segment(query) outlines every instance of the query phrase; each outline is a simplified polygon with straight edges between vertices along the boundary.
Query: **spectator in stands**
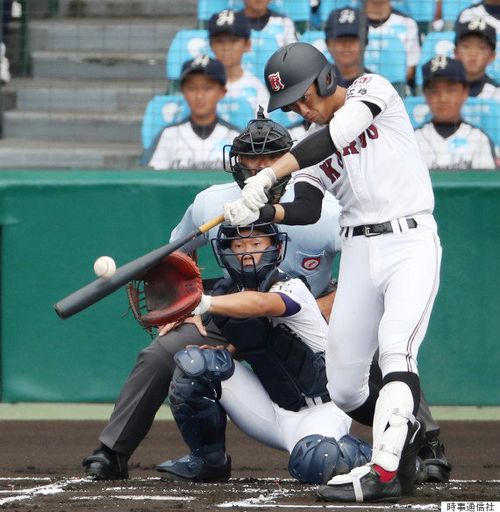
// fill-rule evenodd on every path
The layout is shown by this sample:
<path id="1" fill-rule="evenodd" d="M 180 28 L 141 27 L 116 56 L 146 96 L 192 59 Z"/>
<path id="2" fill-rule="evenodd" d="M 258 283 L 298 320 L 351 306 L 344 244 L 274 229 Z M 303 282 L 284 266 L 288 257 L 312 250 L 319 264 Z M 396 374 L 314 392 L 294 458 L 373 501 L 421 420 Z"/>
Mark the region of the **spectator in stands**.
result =
<path id="1" fill-rule="evenodd" d="M 344 8 L 331 11 L 325 26 L 325 40 L 327 48 L 335 63 L 335 70 L 339 86 L 347 88 L 360 76 L 364 73 L 369 71 L 363 67 L 363 57 L 365 48 L 368 42 L 367 28 L 366 19 L 363 13 L 357 9 L 348 8 Z"/>
<path id="2" fill-rule="evenodd" d="M 223 164 L 221 155 L 223 146 L 230 143 L 239 132 L 235 127 L 220 119 L 217 115 L 217 104 L 226 95 L 226 73 L 222 63 L 205 55 L 201 55 L 183 64 L 180 78 L 181 92 L 186 100 L 190 109 L 190 117 L 176 124 L 166 127 L 156 139 L 148 151 L 152 156 L 148 164 L 155 169 L 220 169 Z"/>
<path id="3" fill-rule="evenodd" d="M 266 32 L 271 37 L 275 38 L 279 47 L 297 41 L 297 36 L 294 21 L 288 17 L 277 13 L 269 9 L 270 0 L 244 0 L 244 8 L 241 12 L 248 18 L 252 29 L 259 32 Z"/>
<path id="4" fill-rule="evenodd" d="M 399 37 L 406 49 L 407 73 L 407 82 L 413 89 L 414 85 L 415 69 L 420 57 L 420 46 L 418 29 L 418 25 L 414 19 L 392 7 L 390 0 L 365 0 L 365 13 L 367 17 L 369 28 L 368 37 L 373 33 L 392 35 Z"/>
<path id="5" fill-rule="evenodd" d="M 497 33 L 500 32 L 500 0 L 484 0 L 478 3 L 471 0 L 471 5 L 460 12 L 457 18 L 457 22 L 463 23 L 479 17 L 484 17 L 488 23 L 494 27 Z"/>
<path id="6" fill-rule="evenodd" d="M 7 52 L 7 48 L 5 42 L 6 36 L 11 18 L 12 10 L 12 0 L 0 0 L 0 2 L 3 2 L 2 15 L 2 25 L 0 47 L 0 80 L 3 85 L 11 81 L 10 69 L 9 61 L 6 54 Z M 0 7 L 2 7 L 1 3 Z"/>
<path id="7" fill-rule="evenodd" d="M 255 116 L 259 105 L 267 106 L 269 95 L 265 86 L 257 77 L 242 67 L 242 59 L 244 54 L 251 49 L 251 30 L 249 21 L 243 13 L 230 10 L 224 10 L 212 16 L 208 23 L 208 27 L 210 46 L 216 57 L 224 66 L 227 74 L 227 96 L 237 98 L 246 98 L 251 105 Z"/>
<path id="8" fill-rule="evenodd" d="M 486 67 L 494 61 L 496 56 L 496 32 L 494 28 L 486 22 L 486 18 L 475 18 L 466 22 L 457 22 L 455 30 L 456 31 L 455 48 L 455 57 L 463 63 L 465 69 L 469 90 L 469 96 L 484 98 L 495 98 L 500 100 L 500 88 L 498 83 L 486 74 Z"/>
<path id="9" fill-rule="evenodd" d="M 415 135 L 425 161 L 430 169 L 445 170 L 491 169 L 495 167 L 495 149 L 492 141 L 483 131 L 463 121 L 461 117 L 461 109 L 468 97 L 468 86 L 464 66 L 460 61 L 440 55 L 432 59 L 423 66 L 423 84 L 424 94 L 432 114 L 432 119 L 416 130 Z"/>

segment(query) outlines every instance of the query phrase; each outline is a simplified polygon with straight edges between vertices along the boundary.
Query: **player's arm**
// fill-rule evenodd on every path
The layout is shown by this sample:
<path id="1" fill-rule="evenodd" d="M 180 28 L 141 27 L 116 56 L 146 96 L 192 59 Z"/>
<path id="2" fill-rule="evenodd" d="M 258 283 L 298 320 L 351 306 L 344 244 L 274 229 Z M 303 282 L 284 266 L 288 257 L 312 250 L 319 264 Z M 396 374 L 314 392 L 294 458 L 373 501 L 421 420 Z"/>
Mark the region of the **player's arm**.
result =
<path id="1" fill-rule="evenodd" d="M 268 317 L 276 317 L 285 315 L 288 307 L 293 307 L 293 304 L 287 304 L 289 299 L 285 300 L 285 296 L 279 293 L 269 292 L 244 291 L 231 294 L 211 297 L 210 305 L 207 311 L 214 314 L 227 316 L 235 318 L 240 318 L 259 317 L 263 316 Z"/>

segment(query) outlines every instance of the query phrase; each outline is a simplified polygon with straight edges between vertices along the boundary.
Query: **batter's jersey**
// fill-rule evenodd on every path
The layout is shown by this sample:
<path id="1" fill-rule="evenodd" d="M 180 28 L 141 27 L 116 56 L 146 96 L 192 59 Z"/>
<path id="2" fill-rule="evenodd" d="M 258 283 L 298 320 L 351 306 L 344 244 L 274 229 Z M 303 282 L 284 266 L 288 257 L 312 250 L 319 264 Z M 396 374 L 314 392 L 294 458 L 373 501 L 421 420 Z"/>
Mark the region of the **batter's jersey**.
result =
<path id="1" fill-rule="evenodd" d="M 379 25 L 375 22 L 369 20 L 369 24 L 368 39 L 371 34 L 393 35 L 399 38 L 406 50 L 406 62 L 407 66 L 417 66 L 421 54 L 419 39 L 418 26 L 415 20 L 407 15 L 393 8 L 388 19 Z"/>
<path id="2" fill-rule="evenodd" d="M 269 292 L 279 293 L 288 297 L 300 307 L 298 311 L 290 316 L 272 317 L 271 321 L 274 326 L 283 324 L 290 328 L 290 330 L 298 335 L 305 344 L 315 352 L 325 352 L 326 346 L 328 327 L 326 322 L 319 309 L 315 299 L 302 280 L 297 278 L 293 278 L 286 281 L 279 281 L 270 287 Z"/>
<path id="3" fill-rule="evenodd" d="M 434 199 L 429 173 L 418 147 L 412 126 L 401 98 L 395 89 L 385 78 L 375 74 L 366 74 L 357 79 L 347 91 L 346 104 L 356 101 L 366 101 L 377 105 L 381 110 L 369 127 L 346 147 L 342 150 L 337 150 L 328 158 L 318 164 L 296 173 L 296 180 L 305 181 L 324 191 L 328 190 L 338 199 L 342 208 L 340 223 L 341 227 L 380 223 L 402 217 L 418 214 L 433 213 Z M 321 127 L 312 124 L 311 130 L 316 130 Z"/>
<path id="4" fill-rule="evenodd" d="M 223 164 L 222 159 L 223 145 L 230 144 L 239 133 L 236 128 L 222 120 L 219 119 L 212 133 L 205 139 L 198 136 L 193 130 L 189 120 L 184 120 L 177 124 L 166 127 L 159 138 L 149 165 L 157 170 L 168 169 L 220 169 Z"/>
<path id="5" fill-rule="evenodd" d="M 260 104 L 266 110 L 269 98 L 269 94 L 263 83 L 253 74 L 245 70 L 242 77 L 235 81 L 226 83 L 227 92 L 226 94 L 226 98 L 244 98 L 251 104 L 253 112 L 256 114 Z"/>
<path id="6" fill-rule="evenodd" d="M 431 169 L 443 170 L 490 169 L 495 168 L 495 152 L 493 143 L 482 130 L 465 122 L 461 123 L 459 127 L 453 134 L 446 138 L 440 135 L 431 121 L 414 131 L 417 141 L 427 166 Z"/>
<path id="7" fill-rule="evenodd" d="M 331 278 L 332 267 L 335 256 L 340 250 L 341 244 L 339 233 L 340 228 L 337 221 L 340 211 L 340 207 L 337 202 L 330 194 L 326 194 L 323 200 L 321 219 L 313 225 L 299 226 L 280 225 L 279 230 L 288 233 L 288 241 L 285 259 L 280 266 L 283 271 L 296 276 L 305 276 L 315 297 L 319 295 L 326 289 Z M 204 190 L 197 195 L 180 222 L 171 233 L 170 241 L 176 239 L 192 231 L 210 219 L 220 214 L 224 203 L 233 201 L 241 197 L 241 190 L 235 182 L 226 184 L 214 185 Z M 217 235 L 218 226 L 183 247 L 186 252 L 190 252 L 206 244 Z M 289 183 L 287 189 L 281 199 L 282 202 L 291 202 L 294 196 L 293 184 Z"/>

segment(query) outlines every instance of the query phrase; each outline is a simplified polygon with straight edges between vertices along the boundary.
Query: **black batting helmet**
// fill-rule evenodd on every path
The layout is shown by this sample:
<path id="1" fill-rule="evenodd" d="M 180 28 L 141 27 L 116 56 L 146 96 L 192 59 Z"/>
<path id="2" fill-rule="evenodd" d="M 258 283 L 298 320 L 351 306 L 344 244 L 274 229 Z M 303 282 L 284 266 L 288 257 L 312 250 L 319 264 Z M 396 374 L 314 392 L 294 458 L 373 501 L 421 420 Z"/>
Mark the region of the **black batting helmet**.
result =
<path id="1" fill-rule="evenodd" d="M 333 65 L 329 63 L 323 53 L 309 43 L 295 42 L 282 47 L 271 56 L 266 64 L 264 72 L 264 79 L 270 94 L 268 112 L 288 106 L 300 99 L 311 85 L 316 82 L 319 96 L 328 96 L 334 93 L 337 86 L 337 82 Z"/>
<path id="2" fill-rule="evenodd" d="M 265 117 L 262 107 L 259 107 L 256 119 L 249 121 L 245 130 L 238 135 L 233 141 L 232 145 L 224 146 L 224 168 L 227 172 L 231 172 L 235 180 L 242 189 L 245 185 L 245 180 L 253 175 L 262 169 L 253 169 L 243 166 L 239 160 L 238 156 L 255 156 L 285 153 L 292 147 L 293 141 L 290 134 L 286 128 L 272 120 Z M 271 188 L 269 192 L 273 202 L 277 202 L 281 196 L 285 187 L 291 176 L 287 176 L 278 180 Z M 227 149 L 229 152 L 229 159 L 226 158 Z M 229 162 L 229 170 L 227 167 L 227 159 Z"/>

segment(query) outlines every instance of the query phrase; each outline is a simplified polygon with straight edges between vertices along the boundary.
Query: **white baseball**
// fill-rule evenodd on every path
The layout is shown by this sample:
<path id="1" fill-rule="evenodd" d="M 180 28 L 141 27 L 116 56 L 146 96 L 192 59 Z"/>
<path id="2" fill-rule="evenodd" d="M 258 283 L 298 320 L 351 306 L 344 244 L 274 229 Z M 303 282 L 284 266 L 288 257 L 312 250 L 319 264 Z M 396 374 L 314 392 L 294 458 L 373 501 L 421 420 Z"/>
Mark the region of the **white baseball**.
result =
<path id="1" fill-rule="evenodd" d="M 112 257 L 106 256 L 101 256 L 95 261 L 94 266 L 94 271 L 96 275 L 105 279 L 108 279 L 112 277 L 116 271 L 116 264 Z"/>

